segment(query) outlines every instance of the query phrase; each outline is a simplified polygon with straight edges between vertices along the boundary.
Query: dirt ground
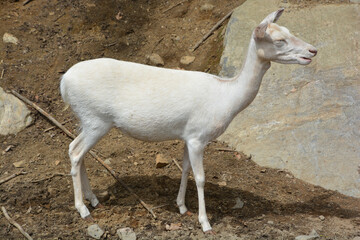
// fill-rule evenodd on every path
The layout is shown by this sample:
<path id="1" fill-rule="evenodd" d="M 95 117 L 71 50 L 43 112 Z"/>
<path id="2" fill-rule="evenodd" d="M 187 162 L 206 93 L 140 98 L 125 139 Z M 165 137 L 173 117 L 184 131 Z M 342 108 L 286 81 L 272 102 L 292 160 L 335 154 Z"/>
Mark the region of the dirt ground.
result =
<path id="1" fill-rule="evenodd" d="M 97 209 L 89 208 L 95 221 L 105 232 L 102 239 L 117 239 L 116 230 L 122 227 L 132 227 L 139 239 L 294 239 L 297 235 L 309 234 L 314 228 L 322 239 L 353 239 L 360 234 L 360 204 L 359 200 L 303 182 L 285 171 L 260 167 L 249 158 L 240 153 L 223 150 L 229 148 L 226 144 L 215 141 L 209 144 L 205 152 L 206 187 L 205 194 L 209 220 L 218 235 L 208 237 L 202 233 L 197 218 L 197 194 L 194 180 L 190 177 L 187 195 L 187 205 L 195 214 L 191 216 L 181 216 L 175 204 L 181 173 L 174 163 L 159 169 L 155 168 L 155 156 L 160 153 L 169 159 L 177 159 L 181 165 L 183 143 L 179 141 L 151 143 L 134 140 L 113 129 L 95 148 L 101 157 L 107 161 L 125 183 L 133 189 L 156 213 L 156 220 L 149 213 L 90 156 L 85 157 L 92 188 L 97 193 L 109 192 L 108 198 L 102 199 L 103 208 Z M 0 34 L 11 33 L 19 39 L 19 45 L 0 43 L 0 73 L 4 69 L 0 86 L 6 90 L 16 90 L 46 110 L 73 132 L 77 132 L 77 121 L 69 109 L 65 110 L 59 91 L 59 77 L 72 65 L 82 60 L 103 57 L 109 57 L 147 64 L 147 54 L 156 53 L 163 57 L 166 68 L 182 68 L 216 73 L 220 70 L 218 64 L 222 49 L 222 27 L 194 52 L 189 51 L 215 23 L 244 0 L 209 1 L 202 0 L 174 1 L 126 0 L 32 1 L 23 7 L 22 1 L 2 0 L 0 4 Z M 17 135 L 0 136 L 0 180 L 22 170 L 28 172 L 0 185 L 0 205 L 5 207 L 11 216 L 35 239 L 90 239 L 86 232 L 90 223 L 81 219 L 74 206 L 70 164 L 67 154 L 70 139 L 58 128 L 47 130 L 53 125 L 31 108 L 34 123 Z M 0 214 L 0 239 L 22 239 L 21 233 Z M 318 4 L 348 4 L 348 0 L 308 1 L 290 0 L 293 10 Z M 196 56 L 195 62 L 188 66 L 182 66 L 178 60 L 185 55 Z M 208 1 L 216 7 L 212 11 L 200 11 L 200 7 Z M 166 224 L 181 224 L 180 230 L 166 231 Z M 232 209 L 238 198 L 245 204 L 242 208 Z M 25 160 L 24 168 L 15 168 L 12 163 Z"/>

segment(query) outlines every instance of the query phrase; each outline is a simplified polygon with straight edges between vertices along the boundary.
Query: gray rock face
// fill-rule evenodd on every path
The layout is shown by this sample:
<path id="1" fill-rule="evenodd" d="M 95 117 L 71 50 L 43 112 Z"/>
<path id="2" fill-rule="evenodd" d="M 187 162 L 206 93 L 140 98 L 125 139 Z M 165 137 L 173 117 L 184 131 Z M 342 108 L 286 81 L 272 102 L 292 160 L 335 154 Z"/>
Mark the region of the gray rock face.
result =
<path id="1" fill-rule="evenodd" d="M 1 87 L 0 90 L 0 135 L 16 134 L 17 133 L 32 123 L 32 119 L 30 115 L 30 112 L 24 103 L 14 96 L 10 94 L 5 93 Z"/>
<path id="2" fill-rule="evenodd" d="M 359 46 L 360 32 L 360 5 L 354 4 L 328 5 L 320 5 L 309 8 L 292 10 L 291 5 L 287 4 L 285 11 L 279 20 L 279 24 L 287 27 L 294 35 L 298 36 L 316 47 L 320 51 L 309 66 L 291 65 L 283 65 L 272 63 L 272 67 L 265 75 L 259 92 L 253 103 L 236 117 L 227 130 L 220 138 L 244 153 L 252 155 L 254 160 L 259 164 L 265 166 L 290 170 L 295 176 L 308 182 L 352 196 L 360 197 L 360 178 L 357 169 L 360 159 L 360 50 Z M 235 11 L 229 22 L 225 37 L 225 49 L 221 60 L 222 68 L 221 75 L 232 76 L 240 70 L 245 57 L 249 41 L 252 31 L 268 13 L 286 5 L 279 0 L 248 0 Z"/>

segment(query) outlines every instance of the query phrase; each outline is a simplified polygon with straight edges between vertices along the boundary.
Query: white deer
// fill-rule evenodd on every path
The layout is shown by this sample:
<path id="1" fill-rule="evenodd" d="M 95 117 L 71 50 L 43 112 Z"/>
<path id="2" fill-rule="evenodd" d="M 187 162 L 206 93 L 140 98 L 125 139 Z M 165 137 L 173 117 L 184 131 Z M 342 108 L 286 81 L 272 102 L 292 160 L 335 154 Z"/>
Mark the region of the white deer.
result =
<path id="1" fill-rule="evenodd" d="M 279 9 L 266 17 L 254 31 L 251 38 L 246 59 L 241 73 L 233 78 L 224 78 L 201 72 L 159 68 L 140 64 L 104 58 L 80 62 L 69 69 L 61 79 L 61 93 L 64 100 L 71 106 L 81 123 L 81 134 L 69 145 L 69 154 L 71 161 L 71 173 L 74 187 L 75 205 L 82 218 L 90 218 L 90 212 L 83 202 L 82 193 L 94 208 L 100 203 L 91 189 L 83 160 L 84 155 L 114 126 L 118 127 L 121 131 L 135 138 L 146 141 L 161 141 L 177 139 L 184 140 L 185 144 L 182 177 L 177 202 L 181 215 L 188 212 L 185 202 L 185 194 L 187 186 L 187 180 L 191 165 L 194 175 L 198 193 L 199 219 L 203 232 L 214 233 L 207 217 L 204 196 L 204 189 L 205 179 L 203 165 L 203 152 L 205 147 L 209 142 L 222 134 L 236 115 L 250 104 L 258 92 L 263 76 L 270 66 L 270 61 L 287 64 L 309 64 L 318 51 L 312 45 L 308 44 L 292 35 L 285 27 L 274 24 L 284 10 Z"/>

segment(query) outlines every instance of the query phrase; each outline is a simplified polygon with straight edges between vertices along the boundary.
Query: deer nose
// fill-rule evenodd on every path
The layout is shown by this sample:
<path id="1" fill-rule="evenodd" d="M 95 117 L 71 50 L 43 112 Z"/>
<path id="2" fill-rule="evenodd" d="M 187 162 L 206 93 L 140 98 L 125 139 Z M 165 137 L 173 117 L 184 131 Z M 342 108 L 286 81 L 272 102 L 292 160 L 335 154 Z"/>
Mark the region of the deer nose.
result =
<path id="1" fill-rule="evenodd" d="M 311 49 L 308 51 L 314 54 L 314 56 L 316 56 L 318 51 L 315 49 Z"/>

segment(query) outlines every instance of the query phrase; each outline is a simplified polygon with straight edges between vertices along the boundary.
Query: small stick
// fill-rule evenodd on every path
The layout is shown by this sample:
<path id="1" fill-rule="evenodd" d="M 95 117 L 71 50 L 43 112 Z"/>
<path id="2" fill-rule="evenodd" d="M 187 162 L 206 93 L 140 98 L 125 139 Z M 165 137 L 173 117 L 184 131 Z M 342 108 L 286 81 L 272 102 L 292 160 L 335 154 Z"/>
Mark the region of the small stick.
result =
<path id="1" fill-rule="evenodd" d="M 170 205 L 171 204 L 165 204 L 157 206 L 156 206 L 150 209 L 154 210 L 152 209 L 162 208 L 162 207 Z"/>
<path id="2" fill-rule="evenodd" d="M 44 130 L 44 132 L 47 132 L 55 128 L 57 126 L 53 126 L 51 127 L 50 127 Z M 61 123 L 63 125 L 66 123 L 70 122 L 72 120 L 70 119 L 67 120 Z"/>
<path id="3" fill-rule="evenodd" d="M 57 176 L 70 176 L 70 174 L 56 173 L 52 174 L 51 176 L 38 180 L 30 181 L 33 183 L 37 183 L 43 181 L 45 181 Z"/>
<path id="4" fill-rule="evenodd" d="M 113 46 L 117 44 L 117 42 L 113 42 L 113 43 L 102 45 L 105 47 L 109 47 Z"/>
<path id="5" fill-rule="evenodd" d="M 204 35 L 202 39 L 192 48 L 192 52 L 194 52 L 208 37 L 217 29 L 218 29 L 225 20 L 230 17 L 234 10 L 232 10 L 213 26 L 208 33 Z"/>
<path id="6" fill-rule="evenodd" d="M 0 179 L 0 184 L 2 184 L 20 175 L 24 175 L 28 173 L 27 172 L 21 171 L 22 172 L 15 173 L 1 180 Z"/>
<path id="7" fill-rule="evenodd" d="M 189 0 L 184 0 L 186 1 L 182 1 L 170 7 L 162 12 L 163 13 L 165 13 L 178 6 L 188 1 Z"/>
<path id="8" fill-rule="evenodd" d="M 55 19 L 54 22 L 56 22 L 62 17 L 66 14 L 64 13 L 63 13 Z"/>
<path id="9" fill-rule="evenodd" d="M 146 210 L 148 210 L 155 219 L 157 218 L 153 211 L 147 206 L 143 200 L 141 200 L 139 196 L 129 187 L 119 178 L 113 169 L 109 166 L 99 157 L 97 155 L 94 151 L 90 150 L 89 152 L 99 163 L 103 165 L 103 166 L 118 182 L 136 198 L 143 206 Z M 73 134 L 62 125 L 54 118 L 49 114 L 47 113 L 42 109 L 34 103 L 29 100 L 18 93 L 16 91 L 12 90 L 11 92 L 20 99 L 27 103 L 28 104 L 33 107 L 46 117 L 58 127 L 66 133 L 70 138 L 74 139 L 77 137 Z"/>
<path id="10" fill-rule="evenodd" d="M 172 159 L 175 164 L 179 169 L 181 172 L 183 171 L 182 168 L 179 164 L 176 159 Z"/>
<path id="11" fill-rule="evenodd" d="M 5 208 L 5 207 L 2 206 L 1 208 L 4 215 L 6 219 L 20 231 L 28 240 L 33 240 L 33 239 L 29 234 L 25 232 L 21 226 L 9 216 Z"/>
<path id="12" fill-rule="evenodd" d="M 38 111 L 44 116 L 46 117 L 58 127 L 62 130 L 69 136 L 74 139 L 75 137 L 75 135 L 73 134 L 68 130 L 49 114 L 46 112 L 41 108 L 37 105 L 29 100 L 18 93 L 16 91 L 12 90 L 11 93 L 26 103 L 34 108 Z"/>
<path id="13" fill-rule="evenodd" d="M 5 72 L 5 68 L 3 67 L 1 74 L 0 79 L 3 79 L 4 73 Z M 0 64 L 4 65 L 2 64 L 4 63 L 3 60 L 2 61 L 1 59 Z"/>
<path id="14" fill-rule="evenodd" d="M 216 148 L 214 149 L 218 151 L 231 152 L 237 152 L 237 151 L 232 149 L 226 148 Z"/>
<path id="15" fill-rule="evenodd" d="M 23 6 L 24 6 L 31 2 L 33 0 L 27 0 L 23 2 Z"/>

